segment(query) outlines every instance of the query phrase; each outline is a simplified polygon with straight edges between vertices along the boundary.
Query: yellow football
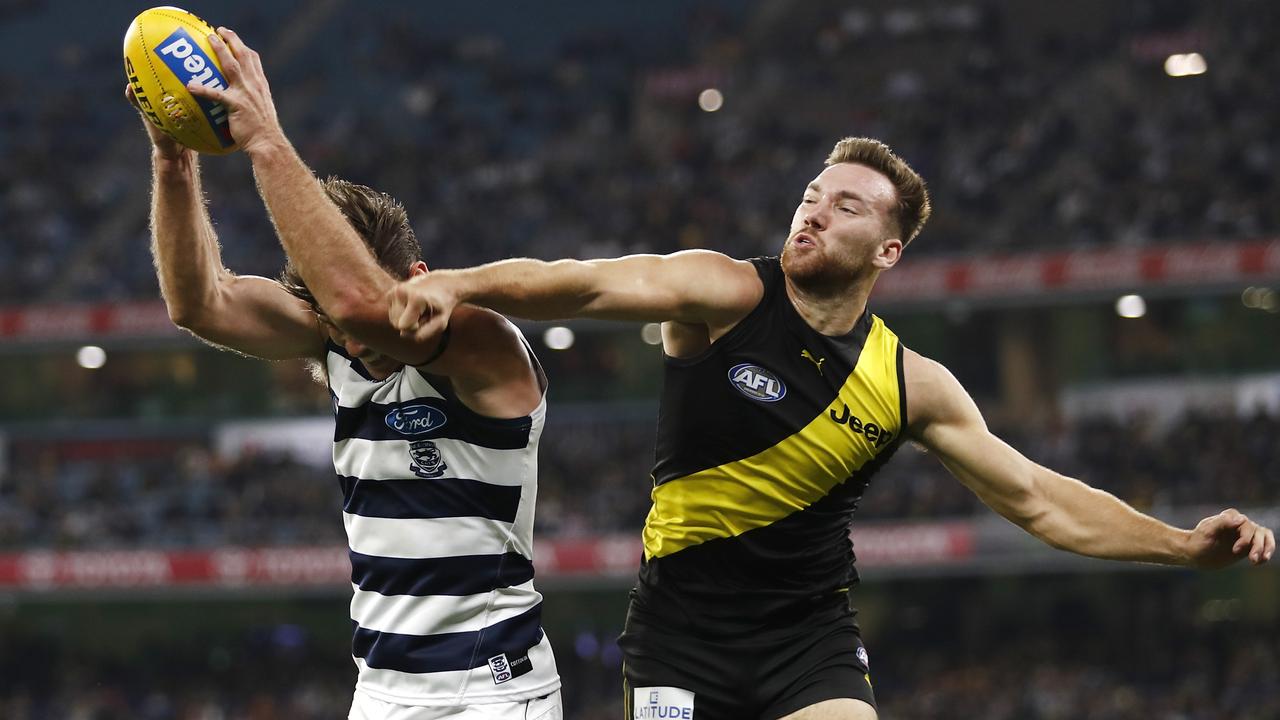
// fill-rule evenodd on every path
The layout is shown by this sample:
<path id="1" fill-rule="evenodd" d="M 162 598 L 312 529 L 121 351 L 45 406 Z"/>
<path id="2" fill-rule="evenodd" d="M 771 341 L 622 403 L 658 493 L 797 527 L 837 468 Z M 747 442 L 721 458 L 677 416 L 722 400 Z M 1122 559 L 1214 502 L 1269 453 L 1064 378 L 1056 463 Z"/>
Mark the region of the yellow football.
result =
<path id="1" fill-rule="evenodd" d="M 215 29 L 197 16 L 179 8 L 166 6 L 148 9 L 137 16 L 126 30 L 123 49 L 126 77 L 143 113 L 151 123 L 182 144 L 202 153 L 227 154 L 238 148 L 230 132 L 227 110 L 223 105 L 193 96 L 186 87 L 191 80 L 212 88 L 226 88 L 227 82 L 208 38 Z"/>

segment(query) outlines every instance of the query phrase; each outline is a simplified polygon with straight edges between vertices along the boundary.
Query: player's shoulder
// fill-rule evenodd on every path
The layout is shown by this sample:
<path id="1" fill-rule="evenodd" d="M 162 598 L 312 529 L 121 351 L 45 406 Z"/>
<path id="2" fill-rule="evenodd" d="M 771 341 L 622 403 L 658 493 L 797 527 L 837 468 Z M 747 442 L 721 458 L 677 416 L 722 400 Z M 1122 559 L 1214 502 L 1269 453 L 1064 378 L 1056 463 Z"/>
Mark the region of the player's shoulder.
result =
<path id="1" fill-rule="evenodd" d="M 739 260 L 719 251 L 701 248 L 693 248 L 674 252 L 664 256 L 671 259 L 679 259 L 691 262 L 715 263 L 730 264 L 741 263 L 746 261 Z"/>
<path id="2" fill-rule="evenodd" d="M 953 377 L 949 370 L 939 362 L 917 352 L 902 343 L 903 367 L 904 376 L 907 382 L 936 382 L 946 377 Z"/>
<path id="3" fill-rule="evenodd" d="M 769 264 L 769 258 L 738 259 L 712 250 L 695 249 L 677 252 L 665 257 L 670 261 L 680 263 L 678 273 L 673 276 L 700 298 L 714 297 L 716 307 L 744 314 L 756 305 L 765 292 L 766 279 L 781 280 L 781 270 L 774 257 L 773 268 Z"/>
<path id="4" fill-rule="evenodd" d="M 696 270 L 754 276 L 757 274 L 756 267 L 756 259 L 748 260 L 739 259 L 714 250 L 702 249 L 688 249 L 662 256 L 667 263 L 679 264 L 687 268 Z"/>
<path id="5" fill-rule="evenodd" d="M 971 399 L 959 381 L 946 366 L 903 345 L 902 349 L 903 365 L 903 379 L 907 395 L 908 425 L 917 432 L 932 422 L 952 420 L 967 414 L 974 407 Z"/>
<path id="6" fill-rule="evenodd" d="M 520 330 L 504 316 L 490 310 L 468 305 L 460 305 L 454 311 L 450 319 L 447 337 L 439 358 L 428 365 L 418 367 L 422 371 L 449 377 L 461 403 L 480 415 L 495 418 L 515 418 L 531 414 L 542 401 L 546 381 L 538 362 Z"/>
<path id="7" fill-rule="evenodd" d="M 511 345 L 518 347 L 523 345 L 523 335 L 517 326 L 501 314 L 489 309 L 471 305 L 460 305 L 454 311 L 450 319 L 451 332 L 480 343 L 493 343 L 500 346 Z"/>
<path id="8" fill-rule="evenodd" d="M 491 310 L 470 305 L 460 305 L 454 311 L 450 319 L 447 338 L 442 341 L 448 344 L 441 351 L 438 360 L 432 363 L 433 370 L 457 379 L 495 377 L 522 370 L 533 365 L 532 352 L 519 328 L 504 316 Z"/>

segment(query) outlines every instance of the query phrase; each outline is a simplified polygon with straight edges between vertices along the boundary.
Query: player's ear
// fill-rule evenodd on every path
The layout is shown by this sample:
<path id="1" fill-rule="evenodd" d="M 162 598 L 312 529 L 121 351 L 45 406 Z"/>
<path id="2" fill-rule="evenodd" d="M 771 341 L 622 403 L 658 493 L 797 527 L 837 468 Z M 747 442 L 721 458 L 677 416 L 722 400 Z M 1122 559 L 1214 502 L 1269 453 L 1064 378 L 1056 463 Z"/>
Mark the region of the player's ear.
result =
<path id="1" fill-rule="evenodd" d="M 409 278 L 421 275 L 426 275 L 429 271 L 428 267 L 424 261 L 419 260 L 413 263 L 410 268 Z"/>
<path id="2" fill-rule="evenodd" d="M 883 270 L 891 268 L 897 263 L 901 256 L 904 245 L 900 239 L 894 237 L 883 240 L 873 261 L 874 266 Z"/>

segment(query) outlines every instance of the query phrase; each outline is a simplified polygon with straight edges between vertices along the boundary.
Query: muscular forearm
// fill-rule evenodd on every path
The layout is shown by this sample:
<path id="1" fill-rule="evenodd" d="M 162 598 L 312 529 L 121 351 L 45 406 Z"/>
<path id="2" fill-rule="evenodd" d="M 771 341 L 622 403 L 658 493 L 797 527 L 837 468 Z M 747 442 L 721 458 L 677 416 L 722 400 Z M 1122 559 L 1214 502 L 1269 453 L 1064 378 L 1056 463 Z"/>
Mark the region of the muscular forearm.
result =
<path id="1" fill-rule="evenodd" d="M 225 274 L 216 237 L 203 202 L 197 159 L 193 153 L 188 153 L 179 158 L 168 159 L 153 155 L 153 182 L 151 212 L 152 253 L 162 294 L 170 316 L 175 324 L 189 328 L 200 324 L 202 315 L 212 304 L 220 277 Z"/>
<path id="2" fill-rule="evenodd" d="M 376 262 L 363 241 L 328 197 L 310 170 L 282 136 L 277 142 L 262 146 L 250 155 L 258 186 L 285 251 L 298 268 L 309 289 L 330 318 L 339 323 L 386 322 L 386 302 L 384 296 L 394 281 Z"/>
<path id="3" fill-rule="evenodd" d="M 1026 530 L 1052 546 L 1088 556 L 1107 559 L 1149 562 L 1174 565 L 1187 565 L 1192 561 L 1187 548 L 1191 532 L 1175 528 L 1138 511 L 1109 493 L 1090 487 L 1082 482 L 1042 469 L 1037 482 L 1043 511 L 1031 515 L 1023 525 Z"/>
<path id="4" fill-rule="evenodd" d="M 460 303 L 468 303 L 492 309 L 503 314 L 534 320 L 548 320 L 572 317 L 584 314 L 597 294 L 594 287 L 595 269 L 591 263 L 574 260 L 548 262 L 531 259 L 511 259 L 467 269 L 434 271 L 437 281 L 446 283 Z"/>

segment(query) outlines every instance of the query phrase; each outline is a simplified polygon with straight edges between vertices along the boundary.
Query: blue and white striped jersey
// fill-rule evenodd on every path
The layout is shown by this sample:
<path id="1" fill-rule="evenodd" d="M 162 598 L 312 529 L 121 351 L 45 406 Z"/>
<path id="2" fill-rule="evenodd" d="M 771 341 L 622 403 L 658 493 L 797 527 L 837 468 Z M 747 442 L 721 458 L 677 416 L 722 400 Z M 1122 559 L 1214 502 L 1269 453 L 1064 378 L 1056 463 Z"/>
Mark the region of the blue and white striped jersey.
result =
<path id="1" fill-rule="evenodd" d="M 537 446 L 545 418 L 546 397 L 529 416 L 509 420 L 480 417 L 456 399 L 447 380 L 407 366 L 383 381 L 374 381 L 362 364 L 332 342 L 327 343 L 326 368 L 336 416 L 333 459 L 342 487 L 354 593 L 350 608 L 354 632 L 353 654 L 358 670 L 357 688 L 376 698 L 397 704 L 446 706 L 529 699 L 551 693 L 561 685 L 550 646 L 541 626 L 541 595 L 533 588 L 532 538 L 537 472 Z"/>

